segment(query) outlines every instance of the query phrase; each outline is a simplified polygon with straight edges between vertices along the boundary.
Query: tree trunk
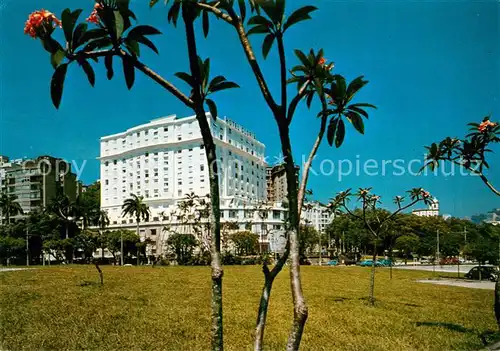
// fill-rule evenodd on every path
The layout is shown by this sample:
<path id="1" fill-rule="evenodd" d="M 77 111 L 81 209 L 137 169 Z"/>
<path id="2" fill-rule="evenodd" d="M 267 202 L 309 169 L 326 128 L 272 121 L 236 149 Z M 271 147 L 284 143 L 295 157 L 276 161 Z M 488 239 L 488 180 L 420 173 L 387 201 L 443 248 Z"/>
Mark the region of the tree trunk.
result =
<path id="1" fill-rule="evenodd" d="M 306 162 L 302 171 L 302 177 L 298 194 L 298 205 L 299 203 L 298 214 L 300 220 L 302 206 L 304 201 L 307 184 L 308 181 L 309 171 L 315 156 L 323 138 L 326 128 L 327 116 L 323 116 L 321 120 L 320 130 L 311 150 L 310 154 Z"/>
<path id="2" fill-rule="evenodd" d="M 495 315 L 499 329 L 500 329 L 500 279 L 499 277 L 496 281 L 495 286 L 495 294 L 494 305 Z"/>
<path id="3" fill-rule="evenodd" d="M 306 321 L 308 316 L 308 308 L 302 290 L 300 271 L 299 238 L 299 222 L 298 213 L 299 207 L 297 195 L 297 175 L 293 158 L 289 135 L 289 127 L 284 123 L 278 123 L 283 155 L 285 160 L 285 166 L 288 190 L 290 231 L 289 236 L 291 265 L 290 270 L 290 279 L 294 308 L 294 317 L 287 344 L 287 350 L 298 350 Z"/>
<path id="4" fill-rule="evenodd" d="M 100 284 L 102 287 L 103 283 L 103 275 L 102 270 L 101 270 L 97 261 L 96 259 L 94 262 L 94 264 L 98 272 L 100 280 Z"/>
<path id="5" fill-rule="evenodd" d="M 289 250 L 289 245 L 287 244 L 284 254 L 280 257 L 276 264 L 270 272 L 267 266 L 264 262 L 263 270 L 265 278 L 265 281 L 261 296 L 256 325 L 255 337 L 254 342 L 254 350 L 258 351 L 262 350 L 263 346 L 264 334 L 266 323 L 267 318 L 267 314 L 272 287 L 274 280 L 279 273 L 282 269 L 288 258 Z"/>
<path id="6" fill-rule="evenodd" d="M 211 253 L 212 302 L 212 350 L 223 350 L 223 316 L 222 293 L 222 283 L 223 271 L 221 262 L 220 243 L 220 209 L 219 186 L 219 178 L 217 164 L 216 147 L 213 140 L 206 117 L 205 112 L 202 110 L 197 112 L 197 117 L 203 136 L 206 152 L 210 183 L 211 206 L 210 215 Z"/>
<path id="7" fill-rule="evenodd" d="M 375 302 L 374 292 L 375 282 L 376 259 L 377 257 L 376 244 L 374 244 L 374 250 L 372 258 L 372 264 L 370 278 L 370 286 L 369 301 L 372 306 L 374 306 Z"/>
<path id="8" fill-rule="evenodd" d="M 140 223 L 138 218 L 137 221 L 137 226 L 136 231 L 139 238 L 139 243 L 141 242 L 140 231 Z M 136 256 L 137 262 L 137 266 L 139 266 L 140 262 L 140 250 L 141 249 L 137 248 Z M 122 254 L 123 256 L 123 251 Z"/>
<path id="9" fill-rule="evenodd" d="M 392 269 L 393 264 L 392 255 L 393 257 L 392 252 L 392 247 L 389 251 L 389 255 L 390 269 L 390 278 L 392 281 L 393 275 L 393 269 Z"/>
<path id="10" fill-rule="evenodd" d="M 105 256 L 104 254 L 105 244 L 104 246 L 103 235 L 102 230 L 99 230 L 99 234 L 101 242 L 101 256 L 102 262 L 100 263 L 104 263 Z"/>
<path id="11" fill-rule="evenodd" d="M 258 351 L 262 350 L 263 346 L 264 333 L 265 329 L 268 308 L 270 296 L 275 275 L 274 277 L 268 274 L 265 274 L 265 281 L 261 296 L 257 320 L 255 333 L 254 350 Z"/>
<path id="12" fill-rule="evenodd" d="M 203 107 L 203 101 L 201 95 L 201 73 L 198 64 L 198 58 L 194 28 L 193 22 L 195 17 L 194 7 L 185 7 L 183 10 L 183 19 L 185 23 L 187 42 L 191 73 L 195 83 L 193 94 L 195 104 L 194 108 L 201 132 L 205 148 L 209 174 L 211 203 L 210 212 L 211 256 L 212 298 L 211 304 L 212 310 L 211 314 L 212 324 L 211 330 L 212 342 L 212 350 L 223 350 L 223 314 L 222 285 L 223 271 L 221 262 L 220 245 L 220 205 L 219 180 L 216 148 L 206 114 Z M 212 116 L 214 119 L 218 116 Z"/>

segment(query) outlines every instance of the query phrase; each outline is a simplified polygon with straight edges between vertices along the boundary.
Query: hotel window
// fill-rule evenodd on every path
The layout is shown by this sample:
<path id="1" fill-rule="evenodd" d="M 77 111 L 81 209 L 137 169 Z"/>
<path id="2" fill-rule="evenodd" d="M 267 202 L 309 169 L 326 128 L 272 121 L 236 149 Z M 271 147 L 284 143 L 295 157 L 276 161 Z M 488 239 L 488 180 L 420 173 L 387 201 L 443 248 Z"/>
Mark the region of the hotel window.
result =
<path id="1" fill-rule="evenodd" d="M 168 127 L 164 127 L 164 132 L 168 132 Z"/>

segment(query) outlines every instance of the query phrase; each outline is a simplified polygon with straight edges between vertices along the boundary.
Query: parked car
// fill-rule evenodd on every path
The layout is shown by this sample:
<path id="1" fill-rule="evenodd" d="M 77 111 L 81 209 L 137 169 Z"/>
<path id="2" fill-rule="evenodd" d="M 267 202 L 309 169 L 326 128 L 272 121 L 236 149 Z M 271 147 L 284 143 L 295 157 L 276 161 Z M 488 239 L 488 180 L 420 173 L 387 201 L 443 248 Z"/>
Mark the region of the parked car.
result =
<path id="1" fill-rule="evenodd" d="M 338 265 L 338 261 L 336 260 L 331 260 L 327 262 L 327 266 L 334 266 Z"/>
<path id="2" fill-rule="evenodd" d="M 371 267 L 373 265 L 373 261 L 372 259 L 368 259 L 363 261 L 358 264 L 363 267 Z M 376 267 L 380 267 L 384 265 L 381 262 L 377 261 L 376 260 L 375 264 Z"/>
<path id="3" fill-rule="evenodd" d="M 455 265 L 459 264 L 459 262 L 458 258 L 454 257 L 448 257 L 440 260 L 439 264 L 442 265 Z"/>
<path id="4" fill-rule="evenodd" d="M 467 279 L 480 280 L 478 279 L 485 280 L 495 281 L 498 279 L 499 273 L 496 267 L 490 266 L 477 266 L 472 268 L 469 272 L 465 274 L 465 278 Z"/>
<path id="5" fill-rule="evenodd" d="M 384 266 L 390 266 L 395 264 L 390 260 L 388 259 L 383 259 L 378 261 L 376 262 L 378 262 Z"/>
<path id="6" fill-rule="evenodd" d="M 348 259 L 350 258 L 346 259 L 345 258 L 344 263 L 346 266 L 355 265 L 357 264 L 357 261 L 354 259 Z"/>

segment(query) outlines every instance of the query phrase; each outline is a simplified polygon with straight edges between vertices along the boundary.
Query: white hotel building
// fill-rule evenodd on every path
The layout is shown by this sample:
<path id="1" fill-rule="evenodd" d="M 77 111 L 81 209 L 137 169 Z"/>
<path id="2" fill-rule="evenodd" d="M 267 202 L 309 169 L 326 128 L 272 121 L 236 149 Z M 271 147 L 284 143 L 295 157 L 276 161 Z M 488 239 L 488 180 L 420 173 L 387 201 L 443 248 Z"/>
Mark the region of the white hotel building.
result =
<path id="1" fill-rule="evenodd" d="M 125 199 L 129 198 L 131 193 L 143 196 L 152 210 L 162 210 L 167 206 L 172 205 L 192 192 L 199 196 L 209 195 L 209 184 L 207 163 L 201 134 L 196 117 L 178 118 L 175 115 L 154 120 L 149 123 L 132 128 L 122 133 L 101 137 L 101 207 L 108 212 L 112 222 L 121 223 L 121 206 Z M 228 120 L 214 120 L 207 114 L 215 141 L 221 170 L 220 177 L 221 199 L 225 205 L 235 201 L 258 201 L 266 197 L 265 169 L 264 160 L 265 146 L 255 139 L 254 135 Z"/>
<path id="2" fill-rule="evenodd" d="M 206 157 L 200 130 L 195 116 L 183 118 L 174 115 L 160 118 L 117 134 L 101 137 L 100 163 L 101 187 L 101 206 L 108 214 L 111 224 L 111 229 L 121 228 L 134 229 L 135 218 L 122 217 L 122 203 L 133 194 L 143 196 L 151 211 L 150 221 L 141 225 L 141 238 L 149 237 L 154 241 L 164 241 L 163 230 L 166 221 L 171 221 L 176 209 L 176 204 L 188 194 L 193 193 L 201 197 L 209 195 L 209 181 Z M 253 221 L 252 230 L 257 233 L 282 230 L 286 210 L 280 207 L 272 206 L 269 210 L 269 217 L 262 221 L 255 210 L 250 216 L 248 210 L 256 207 L 266 200 L 266 166 L 264 162 L 265 146 L 255 138 L 255 135 L 227 119 L 213 119 L 207 112 L 207 118 L 215 140 L 220 168 L 221 221 L 239 222 L 241 230 L 248 228 L 248 222 Z M 152 250 L 152 255 L 162 250 Z M 266 237 L 261 240 L 270 242 Z"/>

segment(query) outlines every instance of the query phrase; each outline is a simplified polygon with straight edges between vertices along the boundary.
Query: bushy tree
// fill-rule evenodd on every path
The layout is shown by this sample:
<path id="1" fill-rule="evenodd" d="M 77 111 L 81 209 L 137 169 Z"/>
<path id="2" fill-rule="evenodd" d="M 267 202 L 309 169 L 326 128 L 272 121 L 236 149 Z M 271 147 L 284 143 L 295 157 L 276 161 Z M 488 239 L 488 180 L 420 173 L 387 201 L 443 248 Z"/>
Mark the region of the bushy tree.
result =
<path id="1" fill-rule="evenodd" d="M 196 238 L 191 234 L 182 234 L 178 233 L 172 235 L 167 239 L 167 243 L 171 251 L 175 254 L 177 262 L 181 265 L 189 264 L 193 256 L 194 251 L 198 244 Z"/>
<path id="2" fill-rule="evenodd" d="M 319 234 L 316 229 L 312 226 L 308 225 L 303 225 L 300 227 L 299 244 L 299 250 L 301 257 L 301 263 L 304 263 L 306 259 L 306 254 L 309 250 L 318 245 L 319 238 Z"/>
<path id="3" fill-rule="evenodd" d="M 464 250 L 464 253 L 470 257 L 476 260 L 481 264 L 484 264 L 488 262 L 491 264 L 500 264 L 499 260 L 500 238 L 500 228 L 490 224 L 485 224 L 480 226 L 477 235 L 472 236 L 469 241 Z"/>
<path id="4" fill-rule="evenodd" d="M 413 253 L 417 252 L 420 244 L 420 239 L 417 235 L 413 234 L 408 234 L 410 235 L 403 235 L 399 237 L 396 239 L 395 248 L 401 251 L 404 257 L 406 264 L 408 259 Z"/>
<path id="5" fill-rule="evenodd" d="M 257 252 L 259 244 L 259 236 L 249 231 L 241 231 L 230 235 L 230 239 L 234 246 L 236 251 L 236 254 L 241 256 L 244 255 L 253 255 Z"/>
<path id="6" fill-rule="evenodd" d="M 0 236 L 0 264 L 11 264 L 11 259 L 15 259 L 20 257 L 25 254 L 25 248 L 26 244 L 25 241 L 19 238 L 15 238 L 7 236 Z"/>
<path id="7" fill-rule="evenodd" d="M 137 249 L 136 245 L 140 240 L 138 235 L 132 231 L 128 230 L 116 230 L 112 231 L 108 231 L 104 232 L 104 238 L 106 243 L 106 247 L 110 252 L 113 256 L 115 263 L 117 263 L 116 257 L 118 253 L 122 254 L 124 259 L 129 256 L 137 253 Z M 123 252 L 122 249 L 122 242 L 123 244 Z"/>

